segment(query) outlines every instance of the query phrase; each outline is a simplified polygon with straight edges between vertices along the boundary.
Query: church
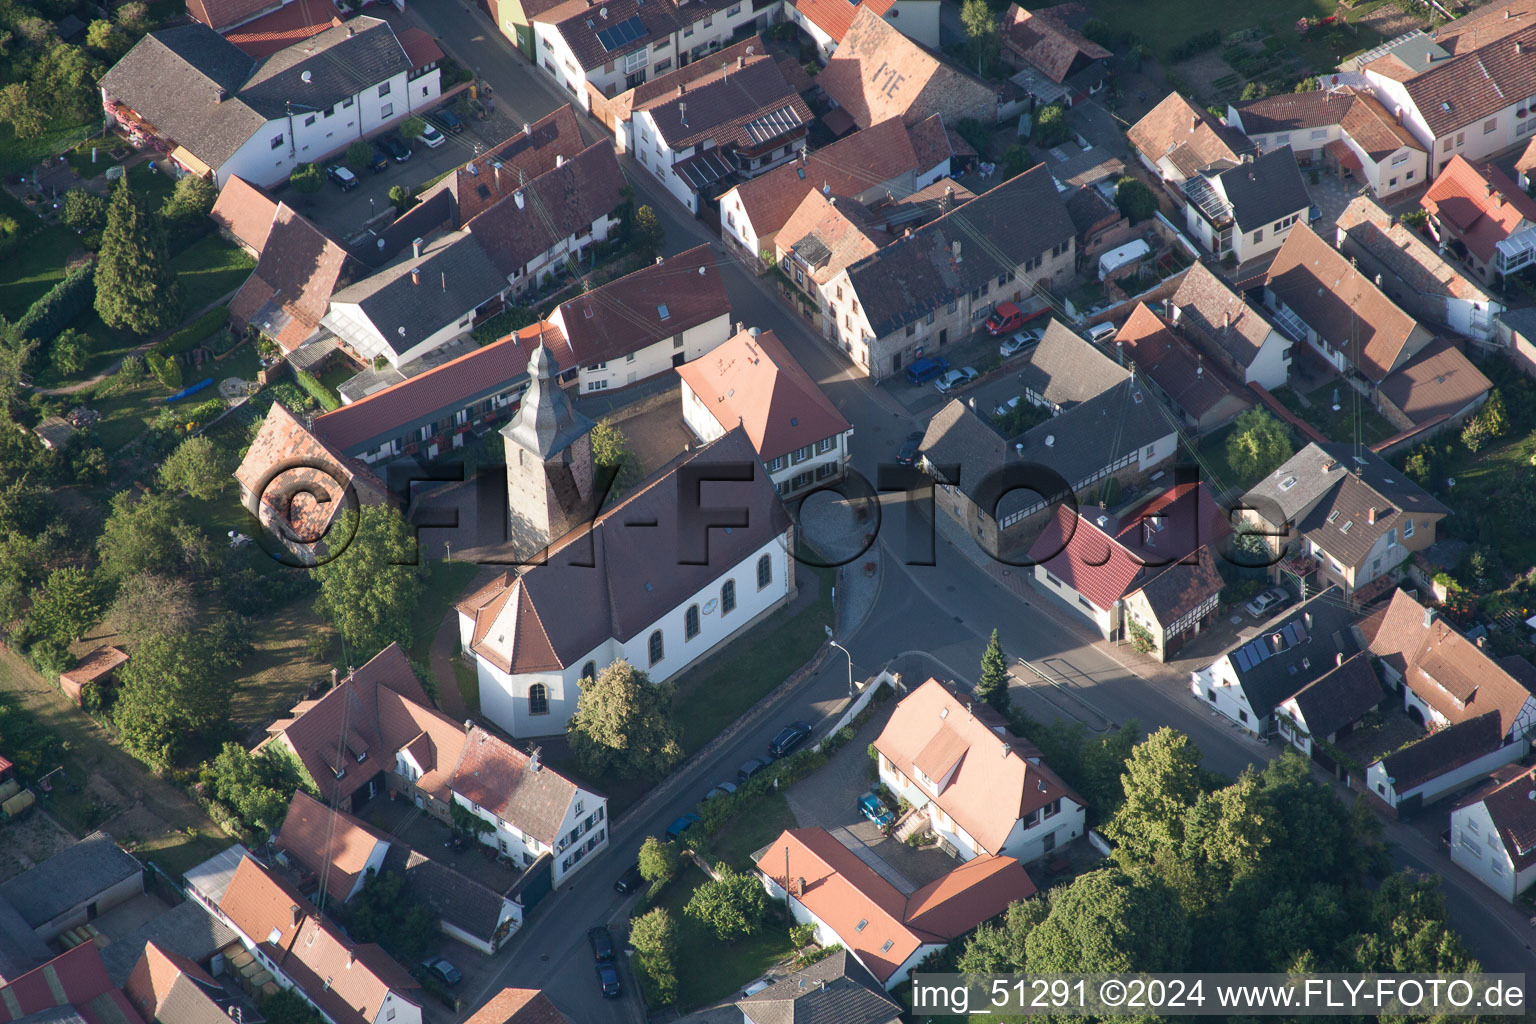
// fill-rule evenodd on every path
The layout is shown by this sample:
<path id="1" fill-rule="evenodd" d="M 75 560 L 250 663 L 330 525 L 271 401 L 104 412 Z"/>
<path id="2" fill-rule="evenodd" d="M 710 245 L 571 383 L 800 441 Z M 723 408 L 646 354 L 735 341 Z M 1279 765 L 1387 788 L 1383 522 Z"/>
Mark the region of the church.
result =
<path id="1" fill-rule="evenodd" d="M 557 383 L 559 370 L 552 355 L 541 345 L 529 359 L 532 382 L 517 413 L 501 432 L 505 445 L 511 544 L 527 564 L 506 572 L 458 604 L 461 645 L 477 665 L 482 715 L 516 738 L 563 734 L 577 705 L 582 677 L 592 678 L 615 660 L 626 660 L 658 682 L 673 677 L 795 597 L 792 522 L 749 438 L 740 427 L 683 455 L 641 483 L 608 510 L 593 517 L 603 495 L 592 457 L 591 432 L 595 424 L 575 409 Z"/>

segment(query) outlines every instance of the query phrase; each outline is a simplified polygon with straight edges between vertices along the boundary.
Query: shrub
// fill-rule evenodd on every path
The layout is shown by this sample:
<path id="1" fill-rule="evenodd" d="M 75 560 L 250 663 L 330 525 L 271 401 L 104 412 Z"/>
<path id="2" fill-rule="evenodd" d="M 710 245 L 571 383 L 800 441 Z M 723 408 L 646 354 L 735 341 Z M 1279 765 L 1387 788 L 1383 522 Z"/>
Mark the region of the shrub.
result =
<path id="1" fill-rule="evenodd" d="M 311 374 L 302 370 L 294 370 L 294 376 L 299 386 L 312 397 L 328 412 L 340 408 L 341 403 L 334 393 Z"/>
<path id="2" fill-rule="evenodd" d="M 156 346 L 156 350 L 167 357 L 188 351 L 225 326 L 229 315 L 227 308 L 220 307 L 208 311 L 189 324 L 176 331 Z"/>
<path id="3" fill-rule="evenodd" d="M 15 328 L 21 340 L 47 341 L 53 338 L 91 305 L 95 294 L 95 263 L 85 263 L 71 271 L 28 309 L 16 323 Z"/>
<path id="4" fill-rule="evenodd" d="M 350 143 L 345 152 L 345 162 L 349 169 L 355 172 L 361 172 L 367 168 L 371 160 L 372 148 L 370 144 L 361 140 Z"/>
<path id="5" fill-rule="evenodd" d="M 1177 62 L 1185 60 L 1216 47 L 1221 43 L 1222 36 L 1220 30 L 1212 29 L 1192 36 L 1171 49 L 1168 56 L 1170 62 Z"/>
<path id="6" fill-rule="evenodd" d="M 1401 224 L 1413 230 L 1422 230 L 1428 221 L 1428 211 L 1419 206 L 1402 214 L 1399 219 Z"/>
<path id="7" fill-rule="evenodd" d="M 123 358 L 121 365 L 118 371 L 118 376 L 126 383 L 132 384 L 143 380 L 146 372 L 146 367 L 144 359 L 138 355 L 130 354 Z"/>
<path id="8" fill-rule="evenodd" d="M 472 335 L 477 345 L 487 345 L 535 322 L 536 318 L 528 308 L 519 306 L 508 306 L 501 312 L 483 321 L 473 328 Z"/>
<path id="9" fill-rule="evenodd" d="M 1031 139 L 1038 145 L 1047 148 L 1061 144 L 1071 136 L 1065 108 L 1059 104 L 1049 104 L 1036 109 Z"/>
<path id="10" fill-rule="evenodd" d="M 183 380 L 181 368 L 178 362 L 173 359 L 169 359 L 156 352 L 152 351 L 146 354 L 146 362 L 151 372 L 160 383 L 172 391 L 180 390 L 183 385 Z"/>
<path id="11" fill-rule="evenodd" d="M 311 163 L 298 165 L 290 175 L 289 184 L 300 194 L 311 195 L 320 191 L 324 183 L 324 177 L 319 167 Z"/>

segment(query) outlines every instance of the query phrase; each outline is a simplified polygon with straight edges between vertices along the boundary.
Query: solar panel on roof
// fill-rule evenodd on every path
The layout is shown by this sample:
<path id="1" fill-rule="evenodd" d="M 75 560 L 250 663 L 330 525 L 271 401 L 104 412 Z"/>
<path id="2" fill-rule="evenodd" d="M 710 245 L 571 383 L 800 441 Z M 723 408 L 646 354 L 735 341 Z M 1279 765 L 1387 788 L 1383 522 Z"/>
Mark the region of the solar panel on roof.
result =
<path id="1" fill-rule="evenodd" d="M 647 34 L 644 24 L 638 16 L 632 16 L 624 21 L 597 33 L 600 42 L 606 51 L 611 52 L 633 43 Z"/>
<path id="2" fill-rule="evenodd" d="M 1245 671 L 1251 668 L 1252 665 L 1248 658 L 1246 648 L 1240 648 L 1234 653 L 1233 658 L 1240 670 Z"/>

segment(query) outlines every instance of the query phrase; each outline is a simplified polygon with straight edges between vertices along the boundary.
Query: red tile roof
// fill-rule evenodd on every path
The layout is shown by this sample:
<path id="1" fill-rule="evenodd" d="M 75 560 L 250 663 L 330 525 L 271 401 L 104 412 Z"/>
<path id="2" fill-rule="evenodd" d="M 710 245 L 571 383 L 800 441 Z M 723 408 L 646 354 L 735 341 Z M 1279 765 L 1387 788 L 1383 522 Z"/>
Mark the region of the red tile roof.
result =
<path id="1" fill-rule="evenodd" d="M 1001 34 L 1004 45 L 1025 61 L 1037 68 L 1053 82 L 1060 84 L 1073 72 L 1074 65 L 1080 57 L 1088 61 L 1107 59 L 1112 56 L 1111 52 L 1089 39 L 1060 19 L 1055 8 L 1045 8 L 1032 12 L 1012 3 L 1002 20 Z"/>
<path id="2" fill-rule="evenodd" d="M 1517 871 L 1522 871 L 1536 863 L 1536 796 L 1536 769 L 1515 769 L 1518 773 L 1480 798 L 1494 823 L 1499 839 Z"/>
<path id="3" fill-rule="evenodd" d="M 569 1018 L 560 1012 L 540 989 L 508 988 L 504 989 L 485 1003 L 468 1018 L 465 1024 L 570 1024 Z"/>
<path id="4" fill-rule="evenodd" d="M 823 31 L 835 42 L 840 43 L 852 23 L 857 12 L 863 8 L 883 18 L 895 4 L 896 0 L 858 0 L 854 2 L 847 0 L 794 0 L 793 5 L 800 13 Z"/>
<path id="5" fill-rule="evenodd" d="M 1490 391 L 1492 383 L 1451 341 L 1440 339 L 1429 344 L 1406 365 L 1382 382 L 1381 392 L 1419 427 L 1453 416 Z"/>
<path id="6" fill-rule="evenodd" d="M 568 811 L 580 790 L 574 783 L 483 728 L 475 726 L 468 733 L 462 758 L 449 783 L 453 791 L 487 809 L 548 845 L 555 846 Z"/>
<path id="7" fill-rule="evenodd" d="M 1196 419 L 1203 417 L 1235 394 L 1213 370 L 1205 367 L 1202 359 L 1181 331 L 1170 327 L 1146 305 L 1140 302 L 1115 337 L 1116 345 L 1124 345 L 1124 355 L 1157 384 L 1179 408 Z M 1236 395 L 1241 404 L 1248 404 L 1243 395 Z"/>
<path id="8" fill-rule="evenodd" d="M 289 353 L 314 335 L 328 310 L 331 294 L 365 272 L 341 246 L 308 220 L 285 204 L 279 204 L 254 271 L 229 304 L 231 318 L 238 330 L 249 324 L 265 333 Z"/>
<path id="9" fill-rule="evenodd" d="M 225 33 L 225 38 L 251 57 L 266 57 L 320 33 L 341 20 L 341 12 L 331 0 L 315 0 L 315 2 L 291 2 L 270 13 L 257 18 Z"/>
<path id="10" fill-rule="evenodd" d="M 228 1024 L 230 1018 L 209 993 L 219 991 L 217 982 L 189 958 L 163 949 L 150 940 L 123 987 L 125 993 L 144 1019 L 159 1024 Z"/>
<path id="11" fill-rule="evenodd" d="M 682 95 L 674 94 L 647 106 L 645 110 L 669 148 L 677 152 L 709 141 L 717 148 L 732 146 L 757 151 L 781 145 L 782 138 L 803 136 L 814 116 L 794 83 L 789 82 L 777 61 L 763 60 L 747 64 L 743 56 L 737 66 L 727 66 L 717 74 L 698 79 Z"/>
<path id="12" fill-rule="evenodd" d="M 420 196 L 423 203 L 444 190 L 452 193 L 456 204 L 455 225 L 461 226 L 474 216 L 515 192 L 522 182 L 536 178 L 552 170 L 560 163 L 574 158 L 585 149 L 572 106 L 565 104 L 462 166 Z"/>
<path id="13" fill-rule="evenodd" d="M 1531 198 L 1492 163 L 1475 167 L 1458 154 L 1448 163 L 1422 198 L 1421 205 L 1484 263 L 1492 261 L 1498 242 L 1503 241 L 1523 225 L 1536 225 L 1536 201 Z"/>
<path id="14" fill-rule="evenodd" d="M 237 176 L 231 175 L 222 189 L 210 215 L 217 225 L 231 234 L 243 245 L 260 254 L 266 242 L 278 209 L 278 204 L 260 189 Z"/>
<path id="15" fill-rule="evenodd" d="M 129 657 L 125 651 L 113 646 L 102 646 L 93 650 L 72 669 L 59 675 L 62 682 L 65 679 L 79 687 L 95 681 L 113 670 L 127 661 Z"/>
<path id="16" fill-rule="evenodd" d="M 111 983 L 95 943 L 87 942 L 66 951 L 42 966 L 22 975 L 7 985 L 0 985 L 0 1024 L 8 1024 L 36 1014 L 62 1007 L 73 1007 L 88 1024 L 144 1024 L 127 997 Z"/>
<path id="17" fill-rule="evenodd" d="M 220 30 L 247 20 L 274 6 L 273 0 L 186 0 L 188 13 L 194 19 L 216 30 Z"/>
<path id="18" fill-rule="evenodd" d="M 326 894 L 340 902 L 348 898 L 380 845 L 389 846 L 389 838 L 365 823 L 336 811 L 301 790 L 294 793 L 276 840 L 276 846 L 315 874 Z"/>
<path id="19" fill-rule="evenodd" d="M 397 32 L 397 38 L 414 70 L 434 62 L 441 61 L 444 57 L 444 52 L 433 37 L 421 28 L 410 27 Z"/>
<path id="20" fill-rule="evenodd" d="M 781 264 L 790 259 L 791 253 L 804 243 L 813 240 L 820 248 L 809 272 L 814 284 L 826 284 L 848 266 L 873 253 L 890 240 L 890 235 L 875 224 L 875 217 L 867 208 L 853 199 L 826 196 L 815 189 L 806 194 L 800 205 L 778 234 L 775 241 L 775 254 Z"/>
<path id="21" fill-rule="evenodd" d="M 742 331 L 710 353 L 679 368 L 679 375 L 725 430 L 739 423 L 746 431 L 761 458 L 766 462 L 852 429 L 848 422 L 772 332 Z"/>
<path id="22" fill-rule="evenodd" d="M 1205 168 L 1235 165 L 1240 159 L 1239 152 L 1253 147 L 1237 131 L 1222 124 L 1205 111 L 1196 107 L 1176 91 L 1171 93 L 1127 131 L 1127 137 L 1134 147 L 1154 163 L 1166 157 L 1183 176 L 1188 177 Z"/>

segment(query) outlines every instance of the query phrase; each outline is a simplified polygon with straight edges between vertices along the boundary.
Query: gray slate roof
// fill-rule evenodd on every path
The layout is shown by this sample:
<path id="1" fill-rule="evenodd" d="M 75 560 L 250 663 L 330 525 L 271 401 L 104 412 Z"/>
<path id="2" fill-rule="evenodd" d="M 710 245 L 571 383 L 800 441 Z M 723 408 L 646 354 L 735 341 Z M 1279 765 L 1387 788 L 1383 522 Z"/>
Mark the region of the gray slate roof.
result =
<path id="1" fill-rule="evenodd" d="M 1059 321 L 1052 319 L 1038 345 L 1028 354 L 1026 363 L 1018 370 L 1020 382 L 1055 406 L 1066 408 L 1095 396 L 1129 377 L 1130 373 L 1094 345 L 1078 335 Z"/>
<path id="2" fill-rule="evenodd" d="M 1382 702 L 1386 695 L 1377 677 L 1368 654 L 1362 651 L 1292 695 L 1312 736 L 1326 737 L 1353 723 Z"/>
<path id="3" fill-rule="evenodd" d="M 1298 606 L 1281 620 L 1266 625 L 1262 633 L 1229 649 L 1223 656 L 1229 659 L 1244 694 L 1255 715 L 1261 718 L 1269 715 L 1280 702 L 1335 669 L 1338 654 L 1348 660 L 1359 648 L 1350 625 L 1353 617 L 1338 587 L 1332 587 Z"/>
<path id="4" fill-rule="evenodd" d="M 5 899 L 0 899 L 0 988 L 26 973 L 48 962 L 54 955 L 16 910 Z"/>
<path id="5" fill-rule="evenodd" d="M 1311 201 L 1290 145 L 1286 145 L 1266 152 L 1249 162 L 1244 162 L 1221 173 L 1219 178 L 1239 227 L 1244 233 L 1264 228 L 1286 216 L 1308 208 Z"/>
<path id="6" fill-rule="evenodd" d="M 899 240 L 849 267 L 848 274 L 876 337 L 883 337 L 959 297 L 1059 245 L 1071 243 L 1076 235 L 1073 223 L 1045 165 L 1040 164 L 916 230 L 911 237 Z M 955 258 L 955 245 L 959 245 L 960 259 Z"/>
<path id="7" fill-rule="evenodd" d="M 1398 795 L 1496 750 L 1502 745 L 1503 739 L 1499 712 L 1492 711 L 1441 729 L 1382 759 L 1380 763 Z"/>
<path id="8" fill-rule="evenodd" d="M 567 394 L 556 382 L 559 369 L 554 356 L 541 344 L 531 355 L 528 369 L 533 381 L 522 397 L 520 405 L 510 422 L 500 430 L 503 437 L 545 461 L 569 446 L 595 426 L 594 421 L 574 409 Z"/>
<path id="9" fill-rule="evenodd" d="M 193 900 L 185 900 L 177 906 L 116 939 L 100 952 L 111 982 L 120 988 L 124 985 L 147 944 L 152 941 L 165 952 L 182 955 L 196 963 L 203 964 L 216 952 L 238 939 L 238 935 L 229 927 L 214 917 Z"/>
<path id="10" fill-rule="evenodd" d="M 0 885 L 0 899 L 13 906 L 30 928 L 37 928 L 75 907 L 89 902 L 102 892 L 130 877 L 141 875 L 142 867 L 135 858 L 120 848 L 108 833 L 97 831 L 28 870 Z"/>
<path id="11" fill-rule="evenodd" d="M 261 62 L 241 89 L 240 97 L 270 119 L 285 116 L 287 103 L 292 102 L 297 113 L 302 105 L 319 111 L 411 69 L 411 63 L 387 22 L 362 15 L 271 55 Z"/>
<path id="12" fill-rule="evenodd" d="M 331 303 L 356 303 L 397 352 L 403 352 L 508 288 L 506 278 L 494 265 L 474 236 L 460 230 L 440 237 L 424 245 L 420 259 L 409 250 L 393 264 L 331 295 Z M 412 269 L 420 269 L 420 284 L 413 283 Z M 406 332 L 403 339 L 397 331 L 402 326 Z"/>
<path id="13" fill-rule="evenodd" d="M 889 1024 L 899 1018 L 902 1007 L 890 998 L 864 967 L 845 950 L 840 950 L 811 966 L 791 974 L 753 995 L 737 1001 L 736 1005 L 750 1024 Z"/>
<path id="14" fill-rule="evenodd" d="M 398 844 L 392 844 L 385 858 L 385 869 L 404 875 L 410 895 L 426 904 L 442 920 L 488 942 L 492 940 L 501 914 L 503 897 L 484 885 L 427 856 Z"/>

